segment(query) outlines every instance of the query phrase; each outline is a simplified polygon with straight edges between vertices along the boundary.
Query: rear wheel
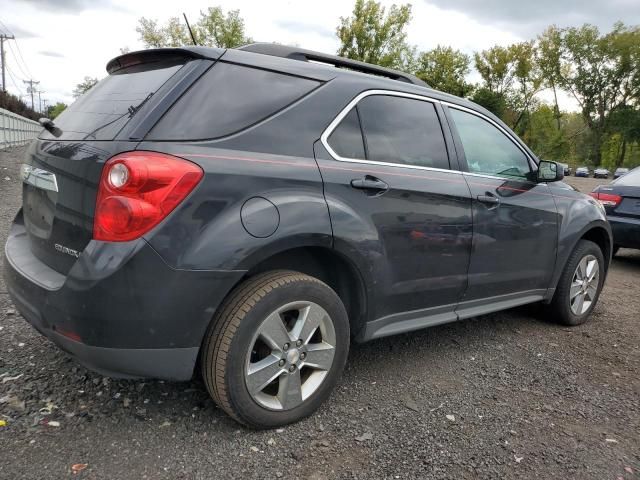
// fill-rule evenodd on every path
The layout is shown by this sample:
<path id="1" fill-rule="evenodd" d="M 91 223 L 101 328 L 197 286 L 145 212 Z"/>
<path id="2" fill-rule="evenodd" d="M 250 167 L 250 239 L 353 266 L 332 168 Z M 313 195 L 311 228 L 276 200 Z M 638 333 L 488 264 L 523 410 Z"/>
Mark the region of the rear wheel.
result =
<path id="1" fill-rule="evenodd" d="M 339 378 L 347 358 L 349 343 L 349 325 L 347 315 L 341 300 L 333 290 L 318 279 L 297 272 L 277 271 L 255 276 L 237 287 L 224 303 L 209 329 L 203 346 L 202 367 L 205 384 L 217 404 L 240 423 L 256 428 L 271 428 L 297 421 L 313 413 L 329 395 Z"/>
<path id="2" fill-rule="evenodd" d="M 550 311 L 560 323 L 573 326 L 582 324 L 587 321 L 598 300 L 604 281 L 604 258 L 601 250 L 595 243 L 585 240 L 581 240 L 569 258 L 559 282 L 553 299 L 550 305 Z"/>

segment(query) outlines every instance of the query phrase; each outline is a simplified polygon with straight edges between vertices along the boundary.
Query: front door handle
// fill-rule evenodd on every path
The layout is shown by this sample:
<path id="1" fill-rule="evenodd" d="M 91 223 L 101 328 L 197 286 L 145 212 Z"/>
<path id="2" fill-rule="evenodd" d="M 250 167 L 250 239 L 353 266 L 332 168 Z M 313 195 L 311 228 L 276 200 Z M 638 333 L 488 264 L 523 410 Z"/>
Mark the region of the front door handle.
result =
<path id="1" fill-rule="evenodd" d="M 358 189 L 367 190 L 374 193 L 381 194 L 389 189 L 389 185 L 385 182 L 375 177 L 367 175 L 362 179 L 355 179 L 350 182 L 353 188 Z"/>
<path id="2" fill-rule="evenodd" d="M 477 195 L 477 200 L 488 205 L 490 210 L 491 209 L 495 208 L 500 205 L 500 200 L 498 197 L 491 195 Z"/>

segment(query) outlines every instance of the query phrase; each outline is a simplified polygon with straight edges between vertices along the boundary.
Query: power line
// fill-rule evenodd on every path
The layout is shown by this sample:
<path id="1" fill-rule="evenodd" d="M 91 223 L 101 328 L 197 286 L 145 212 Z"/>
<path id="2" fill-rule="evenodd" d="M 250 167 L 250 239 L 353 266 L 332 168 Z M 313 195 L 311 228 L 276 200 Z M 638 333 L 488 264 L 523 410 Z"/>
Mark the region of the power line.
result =
<path id="1" fill-rule="evenodd" d="M 29 74 L 28 77 L 33 77 L 29 68 L 27 64 L 24 59 L 17 39 L 14 39 L 15 44 L 19 55 L 22 62 L 28 74 Z"/>
<path id="2" fill-rule="evenodd" d="M 9 46 L 18 66 L 22 72 L 26 77 L 31 78 L 33 77 L 29 68 L 22 54 L 18 41 L 12 31 L 0 20 L 0 26 L 2 26 L 7 33 L 15 42 L 18 53 L 17 57 L 12 49 L 10 43 Z M 18 61 L 18 56 L 25 68 L 26 72 L 23 70 Z"/>
<path id="3" fill-rule="evenodd" d="M 24 78 L 30 78 L 31 76 L 29 73 L 25 72 L 25 71 L 20 64 L 18 60 L 18 57 L 13 49 L 13 48 L 10 42 L 7 42 L 10 51 L 14 59 L 17 66 L 20 70 L 21 72 L 24 76 Z M 26 69 L 26 64 L 25 67 Z"/>

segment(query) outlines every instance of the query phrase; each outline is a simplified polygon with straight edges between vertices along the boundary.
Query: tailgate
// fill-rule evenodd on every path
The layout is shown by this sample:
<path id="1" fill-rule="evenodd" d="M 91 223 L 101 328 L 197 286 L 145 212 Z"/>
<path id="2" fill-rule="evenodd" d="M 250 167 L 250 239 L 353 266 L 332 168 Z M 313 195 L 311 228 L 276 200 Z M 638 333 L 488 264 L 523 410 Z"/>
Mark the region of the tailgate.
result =
<path id="1" fill-rule="evenodd" d="M 93 218 L 98 184 L 104 162 L 116 153 L 136 148 L 133 142 L 77 142 L 37 140 L 30 146 L 21 169 L 23 184 L 23 215 L 32 253 L 41 261 L 58 272 L 66 274 L 92 237 L 93 233 Z"/>

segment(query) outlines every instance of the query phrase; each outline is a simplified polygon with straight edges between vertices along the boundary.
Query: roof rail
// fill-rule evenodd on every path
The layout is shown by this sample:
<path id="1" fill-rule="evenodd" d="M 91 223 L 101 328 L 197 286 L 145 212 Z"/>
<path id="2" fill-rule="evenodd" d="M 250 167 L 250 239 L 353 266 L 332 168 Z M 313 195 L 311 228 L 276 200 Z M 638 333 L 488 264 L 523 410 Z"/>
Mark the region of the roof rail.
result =
<path id="1" fill-rule="evenodd" d="M 396 70 L 342 57 L 294 47 L 270 43 L 253 43 L 238 48 L 239 50 L 285 58 L 303 61 L 310 61 L 319 62 L 339 67 L 361 72 L 380 76 L 421 86 L 428 87 L 427 83 L 413 75 Z"/>

